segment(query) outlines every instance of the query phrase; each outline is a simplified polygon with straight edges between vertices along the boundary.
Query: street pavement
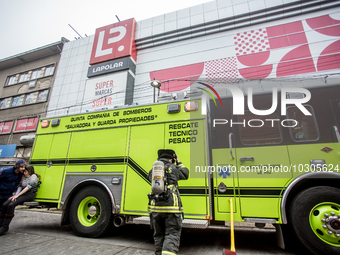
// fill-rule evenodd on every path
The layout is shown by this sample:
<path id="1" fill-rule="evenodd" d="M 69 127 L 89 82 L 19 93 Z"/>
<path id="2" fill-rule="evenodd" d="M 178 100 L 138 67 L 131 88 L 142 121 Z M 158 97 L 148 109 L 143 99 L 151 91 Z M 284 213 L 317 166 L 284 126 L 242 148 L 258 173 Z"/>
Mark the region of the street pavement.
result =
<path id="1" fill-rule="evenodd" d="M 16 210 L 14 219 L 11 224 L 8 233 L 0 237 L 0 254 L 33 254 L 37 255 L 42 254 L 93 254 L 110 255 L 114 254 L 121 255 L 139 254 L 144 255 L 148 255 L 153 253 L 153 246 L 152 239 L 147 243 L 142 243 L 138 241 L 118 239 L 114 238 L 115 233 L 109 233 L 109 235 L 101 238 L 84 238 L 75 236 L 72 230 L 69 226 L 64 227 L 60 227 L 61 213 L 48 213 L 32 211 Z M 152 236 L 151 232 L 147 234 Z M 144 226 L 146 231 L 148 229 Z"/>
<path id="2" fill-rule="evenodd" d="M 126 225 L 119 228 L 115 228 L 105 236 L 100 238 L 84 238 L 75 236 L 70 226 L 60 227 L 61 214 L 54 211 L 37 211 L 16 209 L 14 218 L 11 225 L 8 233 L 0 237 L 0 254 L 6 254 L 10 255 L 23 254 L 45 255 L 50 254 L 70 254 L 113 255 L 149 255 L 154 254 L 154 247 L 152 235 L 152 230 L 146 225 Z M 204 230 L 196 229 L 183 229 L 182 233 L 180 251 L 181 255 L 195 255 L 200 254 L 209 255 L 222 254 L 222 248 L 230 249 L 230 233 L 229 229 L 224 228 L 222 229 L 208 229 Z M 238 255 L 250 255 L 261 254 L 270 255 L 285 254 L 289 255 L 300 254 L 282 250 L 276 245 L 275 232 L 273 228 L 261 229 L 249 228 L 237 229 L 235 233 L 236 243 L 236 250 Z"/>

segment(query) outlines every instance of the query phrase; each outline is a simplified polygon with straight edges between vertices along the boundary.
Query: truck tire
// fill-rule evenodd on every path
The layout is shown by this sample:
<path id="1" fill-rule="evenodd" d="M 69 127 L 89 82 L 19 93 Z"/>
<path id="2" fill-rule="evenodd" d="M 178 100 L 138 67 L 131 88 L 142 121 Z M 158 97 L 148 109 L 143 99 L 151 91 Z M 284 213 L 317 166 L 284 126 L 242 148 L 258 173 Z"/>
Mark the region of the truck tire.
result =
<path id="1" fill-rule="evenodd" d="M 76 235 L 84 237 L 91 237 L 93 238 L 101 236 L 108 230 L 111 225 L 112 219 L 112 206 L 110 198 L 108 194 L 104 190 L 99 187 L 94 186 L 90 186 L 84 188 L 77 193 L 73 200 L 71 204 L 70 211 L 70 216 L 71 226 Z"/>
<path id="2" fill-rule="evenodd" d="M 293 200 L 290 208 L 289 219 L 289 223 L 296 235 L 296 238 L 309 250 L 315 254 L 326 254 L 330 255 L 340 254 L 340 189 L 326 186 L 319 186 L 307 189 L 298 194 Z"/>

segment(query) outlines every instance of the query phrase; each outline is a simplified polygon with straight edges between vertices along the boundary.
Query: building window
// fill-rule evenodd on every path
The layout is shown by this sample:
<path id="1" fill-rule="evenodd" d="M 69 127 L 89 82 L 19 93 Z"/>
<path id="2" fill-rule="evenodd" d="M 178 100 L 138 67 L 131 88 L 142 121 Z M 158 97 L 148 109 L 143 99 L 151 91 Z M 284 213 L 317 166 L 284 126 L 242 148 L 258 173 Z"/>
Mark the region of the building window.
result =
<path id="1" fill-rule="evenodd" d="M 48 90 L 39 91 L 38 98 L 37 97 L 37 102 L 43 102 L 47 101 L 48 91 L 50 90 L 46 89 Z"/>
<path id="2" fill-rule="evenodd" d="M 13 133 L 14 132 L 33 131 L 36 130 L 38 122 L 38 117 L 34 117 L 36 118 L 23 119 L 17 120 Z"/>
<path id="3" fill-rule="evenodd" d="M 0 122 L 0 134 L 7 134 L 11 132 L 13 124 L 14 121 L 8 121 L 6 122 Z"/>
<path id="4" fill-rule="evenodd" d="M 29 70 L 25 72 L 13 75 L 7 77 L 5 85 L 6 86 L 14 85 L 15 84 L 25 82 L 29 80 L 33 83 L 30 83 L 31 87 L 35 87 L 35 83 L 32 82 L 35 81 L 40 78 L 47 76 L 50 76 L 54 74 L 55 64 L 53 64 L 47 66 L 31 70 Z"/>
<path id="5" fill-rule="evenodd" d="M 33 80 L 39 78 L 40 78 L 41 73 L 41 69 L 37 69 L 37 70 L 32 71 L 31 78 L 29 79 Z"/>
<path id="6" fill-rule="evenodd" d="M 20 96 L 13 97 L 11 105 L 11 107 L 15 107 L 20 105 L 21 99 L 23 96 L 24 95 L 18 95 Z"/>
<path id="7" fill-rule="evenodd" d="M 45 69 L 44 77 L 45 76 L 53 75 L 54 69 L 54 65 L 50 65 L 52 66 L 47 66 Z"/>
<path id="8" fill-rule="evenodd" d="M 8 77 L 8 80 L 6 85 L 10 85 L 15 84 L 16 76 L 17 75 L 13 75 L 13 76 Z"/>
<path id="9" fill-rule="evenodd" d="M 17 96 L 0 99 L 0 110 L 3 109 L 25 105 L 38 103 L 45 102 L 47 101 L 48 97 L 49 89 L 45 89 L 45 90 L 36 91 L 28 94 L 17 95 Z"/>
<path id="10" fill-rule="evenodd" d="M 32 92 L 34 93 L 27 94 L 25 98 L 25 104 L 30 104 L 34 103 L 35 97 L 36 92 Z"/>
<path id="11" fill-rule="evenodd" d="M 32 150 L 32 148 L 30 147 L 17 147 L 15 151 L 14 157 L 18 157 L 23 158 L 21 157 L 28 158 L 29 158 L 31 154 Z"/>
<path id="12" fill-rule="evenodd" d="M 24 149 L 23 157 L 28 158 L 30 158 L 32 150 L 32 148 L 30 147 Z"/>
<path id="13" fill-rule="evenodd" d="M 19 82 L 18 80 L 19 83 L 27 81 L 28 77 L 28 72 L 24 73 L 23 73 L 19 75 Z"/>
<path id="14" fill-rule="evenodd" d="M 22 158 L 24 153 L 25 148 L 23 147 L 17 147 L 15 151 L 14 157 L 18 157 Z"/>
<path id="15" fill-rule="evenodd" d="M 2 99 L 0 102 L 0 109 L 6 109 L 10 98 L 4 98 L 6 99 Z"/>

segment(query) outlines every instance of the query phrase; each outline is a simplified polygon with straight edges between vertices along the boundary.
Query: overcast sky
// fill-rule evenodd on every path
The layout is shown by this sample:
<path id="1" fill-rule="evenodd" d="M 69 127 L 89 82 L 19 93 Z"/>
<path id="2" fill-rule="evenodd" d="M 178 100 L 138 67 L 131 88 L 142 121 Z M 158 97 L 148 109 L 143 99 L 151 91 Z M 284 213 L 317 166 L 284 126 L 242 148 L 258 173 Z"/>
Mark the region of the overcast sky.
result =
<path id="1" fill-rule="evenodd" d="M 131 18 L 135 18 L 137 22 L 145 19 L 211 1 L 212 0 L 109 0 L 0 0 L 0 32 L 1 36 L 0 45 L 0 59 L 6 58 L 33 49 L 52 43 L 59 41 L 61 37 L 65 37 L 70 40 L 74 40 L 77 35 L 69 26 L 68 23 L 74 28 L 83 36 L 88 35 L 93 35 L 96 28 L 118 22 L 115 16 L 116 14 L 121 21 Z"/>

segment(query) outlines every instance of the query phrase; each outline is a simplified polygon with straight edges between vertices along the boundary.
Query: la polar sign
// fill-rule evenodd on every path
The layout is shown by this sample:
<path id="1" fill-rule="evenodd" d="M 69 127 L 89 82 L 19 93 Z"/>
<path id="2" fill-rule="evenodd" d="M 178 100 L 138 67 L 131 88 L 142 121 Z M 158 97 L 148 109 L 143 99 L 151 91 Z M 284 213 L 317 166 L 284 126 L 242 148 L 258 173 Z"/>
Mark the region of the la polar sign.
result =
<path id="1" fill-rule="evenodd" d="M 92 65 L 119 58 L 130 56 L 136 61 L 136 55 L 135 38 L 136 22 L 134 18 L 116 23 L 96 29 L 94 41 L 90 61 L 90 65 Z"/>

